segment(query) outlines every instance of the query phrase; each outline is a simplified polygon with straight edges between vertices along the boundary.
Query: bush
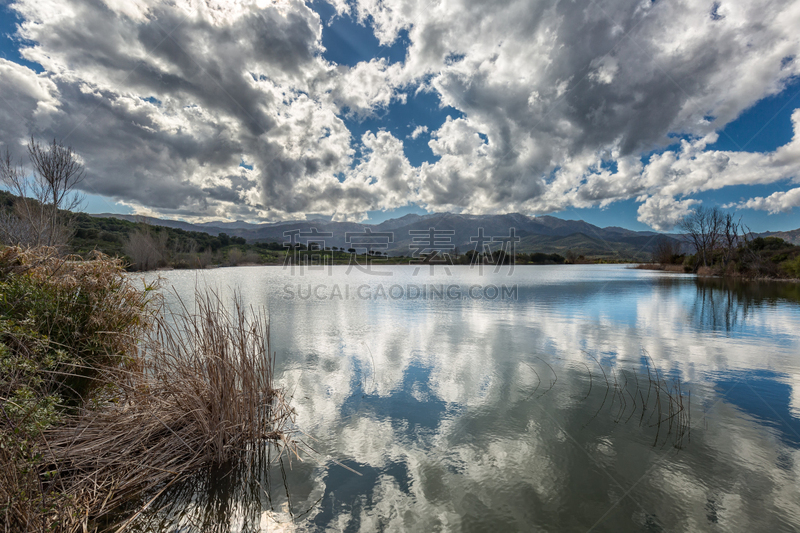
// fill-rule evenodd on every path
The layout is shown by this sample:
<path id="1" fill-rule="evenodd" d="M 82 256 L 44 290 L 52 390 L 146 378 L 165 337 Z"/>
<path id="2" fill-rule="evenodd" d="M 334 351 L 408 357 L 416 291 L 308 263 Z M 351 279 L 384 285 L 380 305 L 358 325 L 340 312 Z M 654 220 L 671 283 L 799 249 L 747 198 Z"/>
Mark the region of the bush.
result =
<path id="1" fill-rule="evenodd" d="M 124 276 L 123 262 L 97 254 L 92 262 L 59 257 L 54 249 L 45 248 L 25 250 L 10 247 L 0 250 L 0 405 L 3 415 L 0 419 L 0 509 L 0 530 L 26 531 L 43 529 L 45 522 L 52 525 L 67 522 L 75 508 L 46 481 L 53 472 L 42 458 L 40 435 L 63 416 L 74 410 L 101 381 L 97 379 L 103 368 L 133 366 L 137 349 L 137 339 L 150 322 L 149 305 L 151 291 L 135 288 L 132 281 Z"/>
<path id="2" fill-rule="evenodd" d="M 800 278 L 800 255 L 797 255 L 794 259 L 786 261 L 780 265 L 781 269 L 784 273 L 790 277 L 795 278 Z"/>
<path id="3" fill-rule="evenodd" d="M 256 252 L 254 250 L 250 250 L 245 254 L 244 258 L 244 262 L 250 264 L 258 264 L 262 263 L 262 259 L 260 255 Z"/>
<path id="4" fill-rule="evenodd" d="M 180 254 L 173 259 L 171 266 L 175 269 L 189 269 L 193 268 L 197 265 L 198 261 L 195 255 L 191 254 Z"/>
<path id="5" fill-rule="evenodd" d="M 228 252 L 228 264 L 231 266 L 235 266 L 242 262 L 244 255 L 240 248 L 233 247 Z"/>
<path id="6" fill-rule="evenodd" d="M 149 323 L 145 312 L 149 299 L 149 292 L 135 288 L 130 278 L 125 277 L 123 262 L 97 254 L 91 262 L 59 257 L 54 249 L 23 250 L 11 247 L 0 252 L 0 343 L 6 347 L 6 365 L 15 364 L 20 370 L 29 369 L 38 375 L 45 371 L 52 376 L 42 392 L 59 394 L 70 400 L 80 399 L 89 389 L 94 370 L 100 367 L 125 363 L 126 356 L 137 350 L 134 339 Z M 4 378 L 3 386 L 9 385 Z"/>
<path id="7" fill-rule="evenodd" d="M 204 269 L 211 265 L 214 260 L 213 254 L 210 249 L 206 249 L 206 250 L 200 253 L 197 257 L 197 265 L 199 269 Z"/>

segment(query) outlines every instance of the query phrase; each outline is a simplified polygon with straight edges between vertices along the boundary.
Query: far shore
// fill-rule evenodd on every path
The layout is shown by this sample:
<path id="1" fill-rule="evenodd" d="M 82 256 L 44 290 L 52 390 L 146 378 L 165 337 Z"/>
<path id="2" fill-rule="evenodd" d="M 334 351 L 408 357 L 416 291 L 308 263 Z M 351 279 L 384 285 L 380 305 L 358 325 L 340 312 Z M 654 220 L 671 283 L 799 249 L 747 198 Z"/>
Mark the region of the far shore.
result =
<path id="1" fill-rule="evenodd" d="M 554 263 L 517 263 L 513 267 L 552 266 L 600 266 L 614 264 L 623 266 L 627 265 L 627 269 L 651 270 L 674 274 L 682 274 L 702 278 L 732 279 L 750 282 L 779 282 L 800 283 L 800 278 L 783 278 L 732 276 L 721 276 L 711 273 L 709 268 L 702 268 L 697 272 L 686 272 L 682 265 L 664 265 L 653 263 L 624 262 L 620 263 L 587 263 L 562 264 Z M 212 270 L 239 267 L 284 267 L 283 263 L 241 263 L 236 265 L 210 265 L 204 268 L 185 268 L 163 267 L 148 271 L 133 271 L 128 274 L 141 274 L 149 272 L 193 271 Z M 426 265 L 403 263 L 384 263 L 374 266 L 413 266 L 417 267 Z M 338 262 L 329 266 L 349 266 L 347 262 Z M 471 266 L 455 264 L 447 267 Z M 490 268 L 495 265 L 484 265 L 484 267 Z M 295 265 L 299 267 L 308 265 Z"/>
<path id="2" fill-rule="evenodd" d="M 292 266 L 274 262 L 262 263 L 243 262 L 235 265 L 228 265 L 222 264 L 214 265 L 210 265 L 204 268 L 177 268 L 168 266 L 146 271 L 131 271 L 131 274 L 149 272 L 185 271 L 208 270 L 239 267 L 261 267 L 265 266 L 274 267 Z M 628 268 L 647 268 L 634 261 L 617 263 L 605 262 L 553 263 L 515 263 L 513 267 L 546 266 L 596 266 L 619 265 L 629 265 Z M 386 263 L 380 262 L 372 264 L 374 267 L 397 266 L 409 266 L 417 267 L 430 265 L 424 263 L 390 262 Z M 449 264 L 447 265 L 437 263 L 434 265 L 444 267 L 469 267 L 469 264 Z M 324 265 L 325 267 L 330 266 L 349 266 L 350 262 L 336 262 L 331 265 Z M 485 264 L 483 268 L 495 268 L 494 264 Z M 303 266 L 307 267 L 310 265 L 295 265 L 297 268 Z M 317 268 L 321 265 L 311 265 Z M 653 270 L 661 270 L 658 268 L 653 268 Z M 501 265 L 504 267 L 510 266 L 508 265 Z"/>
<path id="3" fill-rule="evenodd" d="M 800 283 L 800 278 L 780 278 L 760 276 L 754 277 L 747 277 L 739 275 L 733 276 L 722 276 L 712 273 L 710 268 L 706 267 L 702 267 L 696 272 L 686 272 L 683 265 L 666 265 L 654 263 L 643 263 L 629 268 L 659 271 L 677 274 L 688 274 L 703 278 L 708 278 L 729 279 L 745 281 L 774 282 L 781 282 Z"/>

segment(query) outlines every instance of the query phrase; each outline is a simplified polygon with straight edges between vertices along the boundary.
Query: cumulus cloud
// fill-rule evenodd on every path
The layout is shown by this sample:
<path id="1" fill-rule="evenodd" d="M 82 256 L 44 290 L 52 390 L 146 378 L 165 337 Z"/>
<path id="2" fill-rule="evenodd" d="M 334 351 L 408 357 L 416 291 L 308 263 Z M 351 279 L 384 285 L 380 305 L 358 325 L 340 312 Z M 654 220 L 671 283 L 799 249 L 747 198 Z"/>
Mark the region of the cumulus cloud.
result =
<path id="1" fill-rule="evenodd" d="M 800 21 L 800 10 L 794 5 L 726 3 L 724 19 L 710 18 L 711 3 L 570 3 L 547 7 L 514 2 L 491 6 L 491 18 L 482 10 L 440 4 L 438 8 L 426 9 L 421 2 L 363 2 L 359 4 L 374 17 L 380 34 L 389 37 L 410 26 L 411 45 L 406 69 L 432 73 L 430 85 L 440 92 L 445 103 L 466 112 L 472 132 L 485 134 L 488 145 L 456 159 L 444 158 L 422 174 L 436 176 L 422 193 L 432 209 L 452 209 L 451 197 L 467 211 L 508 210 L 550 212 L 573 206 L 604 205 L 623 198 L 649 197 L 667 185 L 674 196 L 741 183 L 762 183 L 796 175 L 798 154 L 787 149 L 773 158 L 767 176 L 746 160 L 764 162 L 760 154 L 700 154 L 712 134 L 764 95 L 779 92 L 788 78 L 798 72 L 796 61 L 785 61 L 797 54 L 799 41 L 788 20 Z M 696 136 L 690 146 L 655 157 L 645 167 L 636 162 L 643 151 L 671 144 L 670 132 Z M 466 134 L 445 124 L 436 134 L 439 144 L 461 143 Z M 406 19 L 397 20 L 398 13 L 413 13 Z M 618 172 L 607 170 L 616 164 Z"/>
<path id="2" fill-rule="evenodd" d="M 363 117 L 373 115 L 377 109 L 385 108 L 394 100 L 405 100 L 405 94 L 396 90 L 394 79 L 399 75 L 401 68 L 398 64 L 388 65 L 385 59 L 381 59 L 358 63 L 354 68 L 340 67 L 337 71 L 340 75 L 336 78 L 334 97 L 338 105 L 346 108 L 348 114 Z"/>
<path id="3" fill-rule="evenodd" d="M 45 67 L 44 75 L 3 60 L 3 104 L 0 114 L 3 142 L 18 146 L 29 135 L 63 138 L 83 156 L 87 167 L 86 190 L 125 202 L 143 212 L 192 217 L 289 218 L 309 211 L 358 213 L 385 203 L 375 186 L 364 191 L 344 185 L 336 176 L 352 170 L 353 140 L 341 117 L 346 113 L 365 116 L 399 97 L 385 81 L 389 67 L 382 61 L 367 62 L 348 70 L 321 59 L 321 27 L 318 15 L 301 2 L 110 2 L 102 6 L 85 0 L 54 3 L 20 0 L 11 6 L 23 18 L 19 34 L 34 45 L 21 50 L 24 57 Z M 239 165 L 244 159 L 253 170 Z"/>
<path id="4" fill-rule="evenodd" d="M 767 211 L 771 214 L 790 211 L 795 207 L 800 207 L 800 188 L 794 188 L 787 191 L 778 191 L 767 197 L 757 197 L 735 204 L 731 204 L 725 207 L 734 207 Z"/>
<path id="5" fill-rule="evenodd" d="M 428 132 L 428 127 L 426 126 L 417 126 L 408 137 L 412 139 L 416 139 L 421 135 Z"/>
<path id="6" fill-rule="evenodd" d="M 29 131 L 48 126 L 59 111 L 59 94 L 56 85 L 46 77 L 38 75 L 33 71 L 16 63 L 0 58 L 0 124 L 0 139 L 5 141 L 10 139 L 19 140 L 27 137 Z"/>
<path id="7" fill-rule="evenodd" d="M 681 200 L 677 200 L 672 197 L 659 195 L 647 198 L 644 203 L 639 206 L 638 211 L 638 220 L 658 230 L 667 231 L 675 227 L 679 221 L 687 215 L 694 204 L 701 203 L 697 200 L 689 199 Z"/>
<path id="8" fill-rule="evenodd" d="M 21 17 L 22 56 L 43 66 L 42 75 L 8 61 L 0 62 L 0 131 L 3 142 L 16 147 L 27 135 L 64 138 L 85 158 L 87 169 L 86 189 L 152 213 L 202 218 L 286 219 L 312 212 L 350 219 L 415 201 L 433 211 L 549 213 L 569 207 L 607 206 L 619 200 L 636 198 L 641 221 L 662 229 L 691 202 L 690 194 L 724 187 L 797 179 L 800 156 L 798 114 L 794 114 L 795 139 L 772 154 L 707 150 L 717 131 L 763 97 L 780 92 L 800 70 L 800 4 L 788 1 L 729 1 L 714 9 L 714 2 L 583 1 L 551 5 L 523 0 L 484 4 L 466 0 L 432 3 L 426 0 L 330 1 L 339 13 L 370 25 L 379 41 L 388 46 L 406 31 L 409 44 L 404 62 L 390 64 L 378 58 L 349 67 L 325 61 L 320 17 L 301 0 L 194 0 L 162 1 L 16 0 L 11 6 Z M 431 91 L 462 114 L 441 124 L 419 125 L 410 138 L 429 131 L 435 160 L 414 169 L 405 157 L 401 140 L 382 130 L 353 138 L 344 121 L 375 117 L 414 90 Z M 687 138 L 678 148 L 666 150 L 676 134 Z M 660 150 L 643 162 L 641 155 L 654 149 Z M 355 160 L 356 148 L 366 157 Z"/>

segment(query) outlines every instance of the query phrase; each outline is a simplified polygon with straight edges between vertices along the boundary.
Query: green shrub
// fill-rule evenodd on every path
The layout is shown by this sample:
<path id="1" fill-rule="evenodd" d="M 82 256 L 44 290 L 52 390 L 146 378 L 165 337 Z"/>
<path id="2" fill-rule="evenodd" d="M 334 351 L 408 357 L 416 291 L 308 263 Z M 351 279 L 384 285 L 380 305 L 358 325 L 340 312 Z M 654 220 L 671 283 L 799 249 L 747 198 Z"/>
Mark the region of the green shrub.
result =
<path id="1" fill-rule="evenodd" d="M 79 261 L 61 258 L 52 250 L 45 249 L 24 251 L 18 248 L 6 248 L 0 254 L 0 343 L 6 347 L 4 364 L 17 370 L 11 374 L 43 395 L 57 394 L 70 403 L 75 403 L 89 391 L 98 368 L 124 363 L 128 354 L 137 348 L 133 340 L 147 323 L 146 310 L 150 292 L 135 288 L 130 278 L 125 277 L 122 262 L 99 254 L 91 261 Z M 7 388 L 10 384 L 4 382 L 0 387 Z"/>
<path id="2" fill-rule="evenodd" d="M 62 525 L 77 515 L 72 500 L 59 492 L 55 484 L 47 482 L 55 472 L 43 456 L 42 432 L 57 423 L 71 406 L 79 406 L 97 384 L 106 385 L 98 376 L 109 367 L 134 366 L 138 339 L 151 320 L 151 287 L 136 288 L 134 280 L 125 275 L 122 262 L 98 254 L 90 261 L 59 257 L 54 250 L 45 248 L 24 250 L 14 247 L 0 249 L 0 415 L 0 517 L 0 531 L 38 531 Z"/>
<path id="3" fill-rule="evenodd" d="M 788 260 L 784 262 L 780 265 L 782 271 L 790 277 L 795 278 L 800 278 L 800 255 L 798 255 L 793 258 L 795 259 Z"/>

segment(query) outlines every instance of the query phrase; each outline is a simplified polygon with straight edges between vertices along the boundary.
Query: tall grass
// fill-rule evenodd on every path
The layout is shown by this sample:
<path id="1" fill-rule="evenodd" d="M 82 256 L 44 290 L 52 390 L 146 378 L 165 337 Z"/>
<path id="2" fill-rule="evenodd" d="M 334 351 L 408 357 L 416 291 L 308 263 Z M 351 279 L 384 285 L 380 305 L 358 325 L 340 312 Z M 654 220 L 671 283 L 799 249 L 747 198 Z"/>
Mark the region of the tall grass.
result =
<path id="1" fill-rule="evenodd" d="M 156 305 L 157 301 L 122 275 L 122 264 L 102 257 L 86 263 L 40 256 L 38 251 L 4 251 L 0 258 L 4 302 L 0 362 L 15 370 L 0 375 L 0 461 L 0 531 L 84 531 L 116 525 L 113 518 L 136 512 L 142 495 L 156 496 L 178 480 L 207 465 L 220 463 L 258 449 L 268 441 L 283 450 L 294 446 L 286 426 L 294 415 L 281 391 L 274 384 L 274 356 L 270 348 L 268 318 L 234 298 L 228 307 L 214 291 L 198 293 L 192 311 L 185 305 L 172 312 Z M 37 364 L 28 365 L 33 348 L 39 349 Z M 35 299 L 25 302 L 25 286 Z M 73 384 L 81 384 L 80 394 Z"/>
<path id="2" fill-rule="evenodd" d="M 650 356 L 645 350 L 646 382 L 643 374 L 641 383 L 636 369 L 630 370 L 634 380 L 630 380 L 624 370 L 619 370 L 625 381 L 620 383 L 612 366 L 613 387 L 603 367 L 595 356 L 588 352 L 582 351 L 595 362 L 600 369 L 606 385 L 606 392 L 599 408 L 585 425 L 587 425 L 599 415 L 605 404 L 609 394 L 612 392 L 610 410 L 617 401 L 619 405 L 613 419 L 615 423 L 630 421 L 636 413 L 640 413 L 638 426 L 652 427 L 656 428 L 653 446 L 664 445 L 671 439 L 674 447 L 680 449 L 691 440 L 691 391 L 686 389 L 677 377 L 669 381 L 662 375 Z M 588 398 L 592 388 L 592 371 L 587 367 L 589 378 L 589 390 L 582 401 Z M 645 396 L 645 382 L 647 387 Z"/>
<path id="3" fill-rule="evenodd" d="M 206 292 L 197 294 L 197 310 L 190 313 L 186 307 L 159 316 L 144 342 L 140 370 L 112 370 L 107 378 L 119 384 L 120 401 L 104 409 L 88 410 L 63 425 L 44 433 L 47 444 L 46 458 L 59 466 L 59 482 L 65 482 L 62 492 L 81 503 L 86 515 L 96 517 L 117 509 L 139 494 L 153 492 L 210 463 L 220 463 L 253 450 L 259 442 L 270 441 L 286 446 L 293 445 L 284 428 L 294 415 L 282 394 L 274 385 L 274 354 L 270 351 L 269 324 L 265 315 L 245 308 L 237 297 L 229 310 L 216 293 Z"/>

